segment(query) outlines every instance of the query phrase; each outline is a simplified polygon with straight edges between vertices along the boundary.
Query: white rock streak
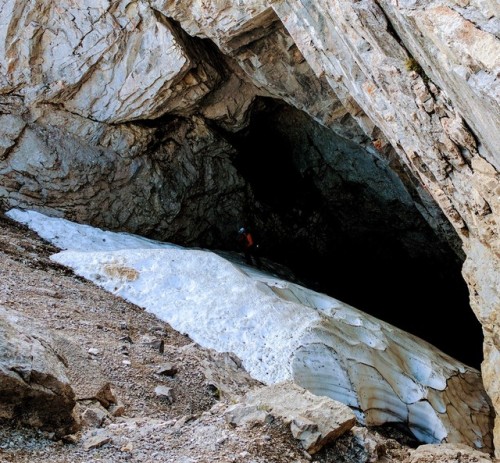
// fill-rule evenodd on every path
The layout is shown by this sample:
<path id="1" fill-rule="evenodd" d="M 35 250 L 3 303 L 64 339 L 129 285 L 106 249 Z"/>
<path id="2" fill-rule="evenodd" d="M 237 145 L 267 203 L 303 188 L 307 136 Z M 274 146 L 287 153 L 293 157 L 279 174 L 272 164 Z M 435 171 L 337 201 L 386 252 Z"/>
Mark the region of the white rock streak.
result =
<path id="1" fill-rule="evenodd" d="M 7 214 L 13 219 L 25 224 L 62 249 L 53 259 L 109 291 L 143 307 L 169 323 L 176 329 L 187 334 L 204 347 L 233 352 L 242 359 L 245 367 L 254 377 L 269 385 L 290 379 L 318 395 L 327 396 L 353 407 L 361 422 L 377 425 L 386 422 L 405 422 L 423 442 L 459 442 L 487 450 L 491 447 L 490 408 L 478 372 L 451 358 L 420 339 L 334 299 L 253 269 L 242 268 L 211 252 L 185 249 L 127 234 L 108 232 L 31 212 L 12 210 Z"/>

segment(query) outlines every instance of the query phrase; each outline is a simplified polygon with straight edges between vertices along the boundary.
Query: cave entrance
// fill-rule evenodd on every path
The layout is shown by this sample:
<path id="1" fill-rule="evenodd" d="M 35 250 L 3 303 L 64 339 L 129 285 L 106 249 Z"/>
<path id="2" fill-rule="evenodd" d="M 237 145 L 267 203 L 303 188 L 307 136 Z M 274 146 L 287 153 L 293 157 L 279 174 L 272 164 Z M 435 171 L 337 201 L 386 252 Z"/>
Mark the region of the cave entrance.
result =
<path id="1" fill-rule="evenodd" d="M 250 186 L 252 198 L 247 207 L 246 218 L 260 242 L 264 256 L 288 266 L 304 284 L 338 299 L 420 337 L 462 362 L 479 369 L 482 358 L 482 330 L 469 304 L 467 287 L 461 275 L 463 260 L 458 237 L 451 228 L 440 234 L 431 227 L 419 211 L 415 196 L 388 166 L 387 162 L 355 143 L 318 124 L 302 112 L 276 100 L 262 99 L 255 105 L 249 126 L 233 136 L 231 141 L 239 153 L 233 162 Z"/>

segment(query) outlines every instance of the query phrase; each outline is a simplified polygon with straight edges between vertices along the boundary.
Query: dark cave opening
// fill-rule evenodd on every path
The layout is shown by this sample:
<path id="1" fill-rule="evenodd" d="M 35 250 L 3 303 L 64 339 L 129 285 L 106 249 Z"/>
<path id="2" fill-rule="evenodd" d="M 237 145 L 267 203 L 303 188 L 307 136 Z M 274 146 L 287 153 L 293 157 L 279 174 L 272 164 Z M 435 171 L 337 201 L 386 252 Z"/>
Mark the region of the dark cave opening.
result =
<path id="1" fill-rule="evenodd" d="M 288 266 L 301 282 L 405 330 L 429 342 L 444 352 L 468 365 L 479 369 L 482 358 L 482 329 L 469 304 L 467 286 L 461 275 L 462 258 L 428 224 L 415 206 L 404 186 L 386 164 L 362 148 L 314 122 L 300 111 L 273 100 L 261 100 L 254 110 L 249 127 L 230 138 L 239 153 L 233 163 L 251 186 L 253 197 L 245 212 L 247 222 L 260 242 L 263 256 Z"/>

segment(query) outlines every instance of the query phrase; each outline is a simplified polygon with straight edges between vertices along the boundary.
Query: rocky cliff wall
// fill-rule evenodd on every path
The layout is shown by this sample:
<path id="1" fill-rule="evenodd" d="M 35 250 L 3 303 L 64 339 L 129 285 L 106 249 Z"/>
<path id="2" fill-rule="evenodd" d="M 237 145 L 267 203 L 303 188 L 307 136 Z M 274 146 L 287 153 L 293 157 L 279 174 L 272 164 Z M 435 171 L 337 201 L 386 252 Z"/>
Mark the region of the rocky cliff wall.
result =
<path id="1" fill-rule="evenodd" d="M 495 1 L 337 0 L 326 3 L 315 0 L 245 1 L 91 1 L 83 8 L 64 2 L 6 0 L 0 4 L 0 191 L 4 207 L 29 207 L 110 228 L 122 228 L 196 244 L 203 235 L 208 245 L 222 242 L 224 231 L 243 220 L 243 212 L 254 200 L 252 191 L 231 162 L 236 152 L 221 131 L 238 132 L 248 123 L 249 109 L 257 96 L 278 98 L 310 115 L 314 120 L 391 164 L 411 184 L 415 203 L 438 230 L 429 194 L 460 236 L 466 259 L 463 274 L 469 286 L 471 304 L 485 332 L 483 378 L 494 405 L 500 413 L 500 388 L 498 368 L 500 322 L 496 321 L 500 303 L 499 173 L 500 95 L 498 77 L 500 57 L 498 5 Z M 496 445 L 500 446 L 500 421 L 496 427 Z"/>

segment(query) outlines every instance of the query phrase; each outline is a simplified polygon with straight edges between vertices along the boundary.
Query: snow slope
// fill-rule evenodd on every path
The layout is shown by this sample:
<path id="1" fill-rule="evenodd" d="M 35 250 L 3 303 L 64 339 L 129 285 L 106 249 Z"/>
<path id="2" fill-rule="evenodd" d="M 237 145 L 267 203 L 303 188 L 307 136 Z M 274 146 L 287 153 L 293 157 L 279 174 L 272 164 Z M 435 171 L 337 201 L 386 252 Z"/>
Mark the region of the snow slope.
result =
<path id="1" fill-rule="evenodd" d="M 153 313 L 179 331 L 187 334 L 201 346 L 236 353 L 252 377 L 269 384 L 291 379 L 314 393 L 331 397 L 353 407 L 362 423 L 379 424 L 388 421 L 403 421 L 424 442 L 455 441 L 482 448 L 489 433 L 489 405 L 478 372 L 453 359 L 422 340 L 330 297 L 245 266 L 239 266 L 209 251 L 188 249 L 124 233 L 113 233 L 32 212 L 13 209 L 6 214 L 11 218 L 26 225 L 61 249 L 52 259 L 109 291 Z M 451 416 L 446 413 L 449 406 L 455 411 Z M 450 389 L 452 382 L 457 391 Z"/>

